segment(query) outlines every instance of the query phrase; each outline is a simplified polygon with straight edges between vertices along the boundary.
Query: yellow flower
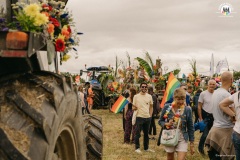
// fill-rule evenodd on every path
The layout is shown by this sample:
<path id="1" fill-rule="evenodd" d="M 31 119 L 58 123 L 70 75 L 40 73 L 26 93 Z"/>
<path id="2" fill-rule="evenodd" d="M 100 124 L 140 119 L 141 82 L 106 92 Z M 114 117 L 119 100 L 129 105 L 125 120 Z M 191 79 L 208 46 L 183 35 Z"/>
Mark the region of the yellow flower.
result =
<path id="1" fill-rule="evenodd" d="M 61 39 L 64 40 L 65 38 L 65 36 L 61 34 L 60 33 L 57 39 Z"/>
<path id="2" fill-rule="evenodd" d="M 67 61 L 71 56 L 67 54 L 65 54 L 62 59 L 62 61 Z"/>
<path id="3" fill-rule="evenodd" d="M 36 14 L 35 19 L 34 25 L 37 26 L 41 26 L 47 24 L 49 20 L 48 21 L 48 17 L 44 14 L 38 13 L 40 14 Z"/>
<path id="4" fill-rule="evenodd" d="M 29 5 L 28 5 L 24 8 L 24 12 L 27 13 L 25 14 L 31 17 L 35 17 L 38 13 L 40 13 L 41 8 L 38 4 L 34 3 Z"/>

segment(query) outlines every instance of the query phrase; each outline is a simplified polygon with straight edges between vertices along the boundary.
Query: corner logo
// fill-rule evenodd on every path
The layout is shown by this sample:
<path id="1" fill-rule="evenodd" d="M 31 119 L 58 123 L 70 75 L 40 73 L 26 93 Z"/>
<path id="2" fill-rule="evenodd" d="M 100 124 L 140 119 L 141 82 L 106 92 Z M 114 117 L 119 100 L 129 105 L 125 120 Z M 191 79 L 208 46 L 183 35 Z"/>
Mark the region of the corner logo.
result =
<path id="1" fill-rule="evenodd" d="M 232 11 L 234 10 L 231 4 L 227 3 L 225 3 L 221 4 L 218 8 L 219 12 L 216 13 L 220 14 L 219 17 L 233 17 L 232 14 L 233 13 L 237 13 Z"/>

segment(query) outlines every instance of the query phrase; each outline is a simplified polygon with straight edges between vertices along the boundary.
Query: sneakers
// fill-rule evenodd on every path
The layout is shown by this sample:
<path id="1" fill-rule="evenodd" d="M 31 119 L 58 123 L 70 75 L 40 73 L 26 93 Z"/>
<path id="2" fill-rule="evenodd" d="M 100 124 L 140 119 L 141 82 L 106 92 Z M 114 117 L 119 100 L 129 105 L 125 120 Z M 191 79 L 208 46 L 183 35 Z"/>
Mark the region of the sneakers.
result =
<path id="1" fill-rule="evenodd" d="M 156 151 L 149 149 L 143 151 L 150 152 L 154 153 Z"/>
<path id="2" fill-rule="evenodd" d="M 140 149 L 141 148 L 139 148 L 135 150 L 135 152 L 140 154 L 141 153 L 142 153 Z"/>

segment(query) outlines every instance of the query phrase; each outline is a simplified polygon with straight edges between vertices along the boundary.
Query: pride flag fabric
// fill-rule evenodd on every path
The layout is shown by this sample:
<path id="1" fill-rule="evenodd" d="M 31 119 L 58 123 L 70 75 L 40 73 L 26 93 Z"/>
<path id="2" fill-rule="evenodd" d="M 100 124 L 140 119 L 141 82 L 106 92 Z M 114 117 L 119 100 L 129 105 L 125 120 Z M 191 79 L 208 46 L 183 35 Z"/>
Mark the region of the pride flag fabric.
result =
<path id="1" fill-rule="evenodd" d="M 126 98 L 121 95 L 120 95 L 116 102 L 113 104 L 111 111 L 115 113 L 119 113 L 126 105 L 126 104 L 130 103 L 129 102 Z"/>
<path id="2" fill-rule="evenodd" d="M 173 92 L 176 91 L 174 90 L 180 87 L 180 82 L 175 77 L 171 71 L 168 78 L 167 88 L 166 86 L 166 88 L 163 99 L 162 100 L 160 107 L 163 108 L 165 103 L 166 102 L 173 96 Z"/>

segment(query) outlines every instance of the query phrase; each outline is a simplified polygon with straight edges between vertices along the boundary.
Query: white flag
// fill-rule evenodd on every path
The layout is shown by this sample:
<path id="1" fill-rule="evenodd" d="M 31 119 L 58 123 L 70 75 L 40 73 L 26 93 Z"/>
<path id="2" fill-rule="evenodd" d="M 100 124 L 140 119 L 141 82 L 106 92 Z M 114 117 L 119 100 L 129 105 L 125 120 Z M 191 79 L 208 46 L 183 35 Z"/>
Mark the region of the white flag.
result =
<path id="1" fill-rule="evenodd" d="M 211 58 L 210 65 L 210 76 L 212 77 L 214 73 L 214 60 L 213 53 Z"/>
<path id="2" fill-rule="evenodd" d="M 221 69 L 225 68 L 229 68 L 228 63 L 226 57 L 224 60 L 220 60 L 217 65 L 216 68 L 216 72 L 215 73 L 219 74 L 221 70 Z"/>

